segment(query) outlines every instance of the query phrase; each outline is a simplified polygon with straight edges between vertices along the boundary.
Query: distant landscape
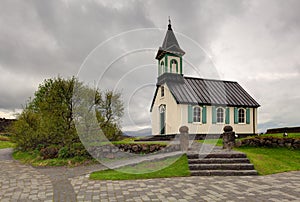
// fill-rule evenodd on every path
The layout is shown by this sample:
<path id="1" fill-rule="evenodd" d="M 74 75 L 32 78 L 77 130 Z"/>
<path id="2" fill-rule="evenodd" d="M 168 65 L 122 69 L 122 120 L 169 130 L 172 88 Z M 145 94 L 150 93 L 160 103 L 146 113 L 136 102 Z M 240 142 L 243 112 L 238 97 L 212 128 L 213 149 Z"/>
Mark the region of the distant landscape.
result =
<path id="1" fill-rule="evenodd" d="M 134 131 L 124 131 L 123 134 L 124 136 L 139 137 L 143 137 L 147 136 L 152 135 L 152 131 L 151 128 L 147 128 L 145 129 Z"/>
<path id="2" fill-rule="evenodd" d="M 152 135 L 152 131 L 151 128 L 145 128 L 147 129 L 143 129 L 135 131 L 124 131 L 123 134 L 124 136 L 135 137 L 143 137 L 147 136 Z M 273 128 L 267 129 L 265 133 L 285 133 L 283 132 L 292 133 L 300 133 L 300 128 L 299 126 L 297 127 L 289 127 Z M 12 122 L 16 121 L 16 119 L 10 119 L 0 118 L 0 133 L 7 132 L 7 129 Z"/>

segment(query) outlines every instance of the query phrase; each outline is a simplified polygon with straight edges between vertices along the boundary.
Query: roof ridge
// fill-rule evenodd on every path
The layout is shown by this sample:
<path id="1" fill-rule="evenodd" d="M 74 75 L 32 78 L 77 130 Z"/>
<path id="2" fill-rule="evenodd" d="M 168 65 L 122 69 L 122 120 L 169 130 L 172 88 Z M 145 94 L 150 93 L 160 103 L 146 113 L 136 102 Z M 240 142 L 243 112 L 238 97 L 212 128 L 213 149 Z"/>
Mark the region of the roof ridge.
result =
<path id="1" fill-rule="evenodd" d="M 212 81 L 222 82 L 235 83 L 239 83 L 236 81 L 223 80 L 215 79 L 209 79 L 196 77 L 190 76 L 184 76 L 185 79 L 195 79 L 199 80 Z"/>

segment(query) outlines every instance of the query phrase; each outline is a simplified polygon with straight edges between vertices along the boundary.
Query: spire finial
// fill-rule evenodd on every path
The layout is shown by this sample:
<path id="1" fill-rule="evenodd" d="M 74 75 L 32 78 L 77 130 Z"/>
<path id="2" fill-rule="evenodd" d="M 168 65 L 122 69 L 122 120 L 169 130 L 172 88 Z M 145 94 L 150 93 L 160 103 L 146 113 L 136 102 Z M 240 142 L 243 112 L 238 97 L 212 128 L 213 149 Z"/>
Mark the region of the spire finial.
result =
<path id="1" fill-rule="evenodd" d="M 170 16 L 167 17 L 169 18 L 168 21 L 169 21 L 168 30 L 172 30 L 171 25 L 171 21 Z"/>

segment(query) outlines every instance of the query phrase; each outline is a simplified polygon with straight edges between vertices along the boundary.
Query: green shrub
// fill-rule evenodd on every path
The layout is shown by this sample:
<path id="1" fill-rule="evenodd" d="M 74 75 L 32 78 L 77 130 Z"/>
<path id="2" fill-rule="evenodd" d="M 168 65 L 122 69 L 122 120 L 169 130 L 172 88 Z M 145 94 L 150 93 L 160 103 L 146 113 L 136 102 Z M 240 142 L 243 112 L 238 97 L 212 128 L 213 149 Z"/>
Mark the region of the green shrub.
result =
<path id="1" fill-rule="evenodd" d="M 40 151 L 40 155 L 41 155 L 43 159 L 51 159 L 56 158 L 58 157 L 59 147 L 55 145 L 52 145 L 45 148 L 42 148 Z"/>
<path id="2" fill-rule="evenodd" d="M 85 148 L 82 143 L 74 143 L 70 145 L 69 150 L 70 157 L 81 156 L 88 157 L 90 156 L 86 149 Z"/>
<path id="3" fill-rule="evenodd" d="M 59 150 L 58 154 L 58 158 L 66 158 L 70 157 L 69 154 L 69 149 L 67 147 L 63 147 Z"/>
<path id="4" fill-rule="evenodd" d="M 74 143 L 68 146 L 63 147 L 59 150 L 58 155 L 59 158 L 65 158 L 82 157 L 90 157 L 89 153 L 86 150 L 84 146 L 80 143 Z"/>

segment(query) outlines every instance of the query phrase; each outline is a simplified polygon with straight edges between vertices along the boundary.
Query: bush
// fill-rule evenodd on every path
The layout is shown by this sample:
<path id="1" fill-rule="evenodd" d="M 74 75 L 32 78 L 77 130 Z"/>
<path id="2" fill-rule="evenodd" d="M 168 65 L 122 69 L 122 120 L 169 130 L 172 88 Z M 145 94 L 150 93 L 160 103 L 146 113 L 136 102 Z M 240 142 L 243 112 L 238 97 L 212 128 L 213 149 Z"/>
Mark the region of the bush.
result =
<path id="1" fill-rule="evenodd" d="M 58 158 L 66 158 L 70 157 L 69 153 L 69 149 L 67 147 L 63 147 L 59 150 L 58 154 Z"/>
<path id="2" fill-rule="evenodd" d="M 57 158 L 58 156 L 59 149 L 58 146 L 54 145 L 52 145 L 45 148 L 42 148 L 40 151 L 40 155 L 41 155 L 43 159 L 50 159 Z"/>
<path id="3" fill-rule="evenodd" d="M 74 143 L 70 145 L 69 151 L 70 157 L 80 156 L 89 157 L 90 157 L 90 155 L 85 148 L 82 143 Z"/>
<path id="4" fill-rule="evenodd" d="M 80 143 L 73 143 L 67 147 L 63 147 L 59 150 L 58 155 L 59 158 L 64 158 L 81 157 L 90 157 L 90 155 L 86 150 L 84 146 Z"/>

